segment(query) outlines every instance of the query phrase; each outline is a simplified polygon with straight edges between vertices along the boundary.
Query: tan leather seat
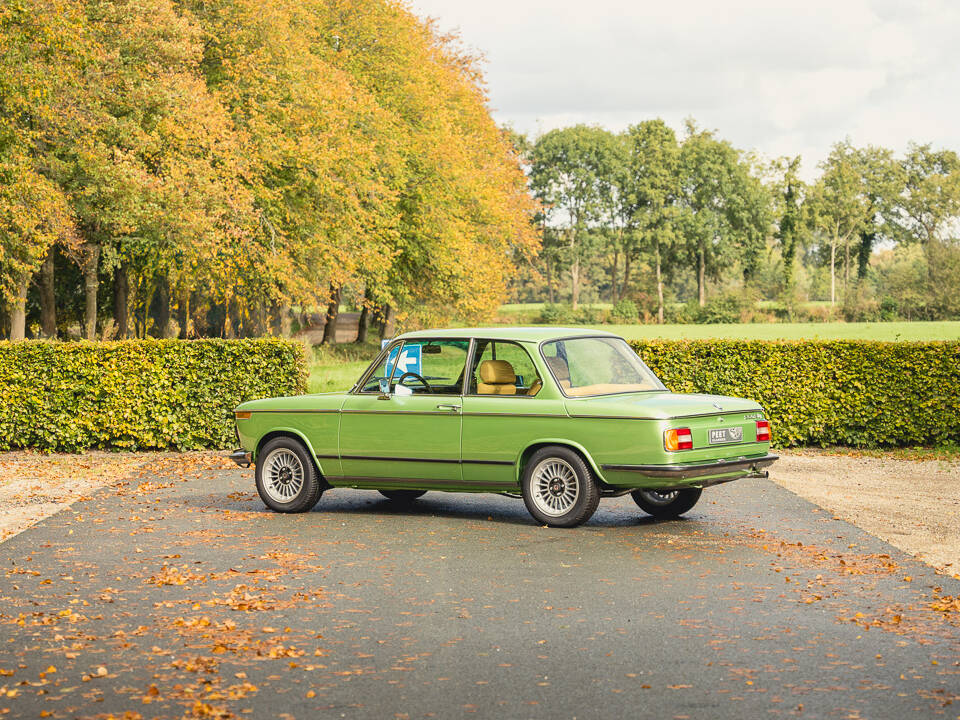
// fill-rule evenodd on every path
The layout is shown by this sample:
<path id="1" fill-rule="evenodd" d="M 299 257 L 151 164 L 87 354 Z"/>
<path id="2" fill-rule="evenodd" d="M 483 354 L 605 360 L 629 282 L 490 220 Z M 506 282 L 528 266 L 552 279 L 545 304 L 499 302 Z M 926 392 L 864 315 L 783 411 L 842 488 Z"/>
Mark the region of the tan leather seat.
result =
<path id="1" fill-rule="evenodd" d="M 527 389 L 526 395 L 531 396 L 535 396 L 539 392 L 542 387 L 542 381 L 538 378 L 533 382 L 528 390 Z"/>
<path id="2" fill-rule="evenodd" d="M 516 377 L 514 369 L 509 362 L 502 360 L 486 360 L 481 362 L 478 368 L 479 381 L 477 385 L 478 394 L 516 395 Z"/>
<path id="3" fill-rule="evenodd" d="M 547 364 L 557 381 L 564 390 L 569 390 L 571 386 L 569 367 L 564 359 L 560 357 L 546 357 Z"/>

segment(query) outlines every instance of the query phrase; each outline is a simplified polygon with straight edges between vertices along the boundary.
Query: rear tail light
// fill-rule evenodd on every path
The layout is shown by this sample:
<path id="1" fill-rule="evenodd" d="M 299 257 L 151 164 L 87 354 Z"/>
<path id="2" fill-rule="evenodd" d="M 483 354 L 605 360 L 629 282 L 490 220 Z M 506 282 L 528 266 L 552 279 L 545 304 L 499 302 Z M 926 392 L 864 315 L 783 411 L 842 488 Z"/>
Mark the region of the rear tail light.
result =
<path id="1" fill-rule="evenodd" d="M 760 420 L 756 422 L 756 442 L 770 442 L 770 431 L 769 422 L 765 420 Z"/>
<path id="2" fill-rule="evenodd" d="M 671 429 L 664 432 L 664 446 L 667 451 L 672 451 L 689 450 L 693 449 L 692 433 L 689 428 L 681 428 L 677 429 Z"/>

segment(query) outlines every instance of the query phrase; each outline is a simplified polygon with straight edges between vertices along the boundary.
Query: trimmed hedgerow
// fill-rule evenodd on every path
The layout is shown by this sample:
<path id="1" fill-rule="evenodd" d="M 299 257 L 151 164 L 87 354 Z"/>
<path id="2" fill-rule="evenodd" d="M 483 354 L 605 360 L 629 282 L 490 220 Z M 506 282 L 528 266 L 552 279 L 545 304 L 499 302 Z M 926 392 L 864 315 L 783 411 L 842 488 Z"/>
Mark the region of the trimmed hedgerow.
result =
<path id="1" fill-rule="evenodd" d="M 278 340 L 134 340 L 102 343 L 0 342 L 0 449 L 23 448 L 70 451 L 92 448 L 147 449 L 176 449 L 225 448 L 236 442 L 231 410 L 242 401 L 264 397 L 304 393 L 306 386 L 306 359 L 302 344 Z"/>
<path id="2" fill-rule="evenodd" d="M 751 398 L 762 404 L 771 420 L 774 443 L 779 446 L 814 445 L 842 445 L 858 447 L 930 446 L 960 443 L 960 342 L 780 341 L 633 341 L 632 346 L 673 392 L 695 392 Z"/>

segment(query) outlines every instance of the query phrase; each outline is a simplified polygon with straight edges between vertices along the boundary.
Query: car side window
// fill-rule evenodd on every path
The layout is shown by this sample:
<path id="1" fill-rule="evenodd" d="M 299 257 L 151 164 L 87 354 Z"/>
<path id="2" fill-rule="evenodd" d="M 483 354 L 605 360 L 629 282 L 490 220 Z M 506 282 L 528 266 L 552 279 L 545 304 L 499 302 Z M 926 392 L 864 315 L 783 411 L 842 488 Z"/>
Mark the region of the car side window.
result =
<path id="1" fill-rule="evenodd" d="M 360 390 L 361 393 L 381 393 L 381 380 L 389 380 L 398 353 L 402 345 L 397 344 L 382 358 L 373 371 L 367 378 L 363 386 Z"/>
<path id="2" fill-rule="evenodd" d="M 489 340 L 478 340 L 471 373 L 469 394 L 492 395 L 531 396 L 538 394 L 542 386 L 541 378 L 528 352 L 519 344 L 511 341 Z"/>
<path id="3" fill-rule="evenodd" d="M 450 395 L 460 395 L 469 344 L 468 340 L 418 339 L 405 341 L 401 346 L 396 346 L 385 356 L 365 382 L 361 393 L 381 393 L 380 380 L 390 379 L 390 392 L 400 395 L 421 394 Z"/>
<path id="4" fill-rule="evenodd" d="M 405 343 L 404 348 L 408 358 L 407 367 L 414 365 L 415 348 L 419 348 L 420 362 L 420 371 L 415 370 L 429 385 L 429 390 L 432 394 L 461 395 L 467 355 L 470 344 L 468 340 L 417 340 Z M 429 392 L 417 377 L 410 376 L 402 383 L 416 394 Z M 402 360 L 394 377 L 395 382 L 399 381 L 404 367 Z"/>

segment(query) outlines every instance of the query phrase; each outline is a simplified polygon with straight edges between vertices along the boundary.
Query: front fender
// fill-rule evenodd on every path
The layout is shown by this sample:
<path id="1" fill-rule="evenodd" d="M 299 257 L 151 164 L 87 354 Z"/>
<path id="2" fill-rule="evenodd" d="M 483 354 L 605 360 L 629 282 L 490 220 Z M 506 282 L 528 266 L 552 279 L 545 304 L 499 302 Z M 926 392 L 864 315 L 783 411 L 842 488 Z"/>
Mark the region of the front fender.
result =
<path id="1" fill-rule="evenodd" d="M 311 443 L 303 433 L 303 432 L 295 428 L 289 427 L 274 427 L 257 441 L 256 447 L 253 451 L 252 456 L 253 461 L 256 462 L 259 453 L 259 449 L 265 441 L 274 437 L 286 435 L 295 437 L 301 441 L 307 449 L 317 468 L 320 475 L 326 477 L 324 469 Z"/>

